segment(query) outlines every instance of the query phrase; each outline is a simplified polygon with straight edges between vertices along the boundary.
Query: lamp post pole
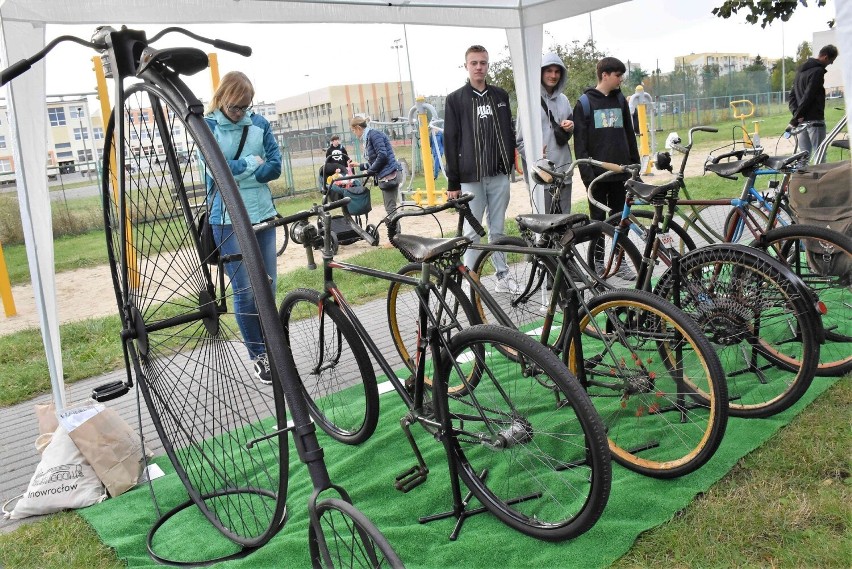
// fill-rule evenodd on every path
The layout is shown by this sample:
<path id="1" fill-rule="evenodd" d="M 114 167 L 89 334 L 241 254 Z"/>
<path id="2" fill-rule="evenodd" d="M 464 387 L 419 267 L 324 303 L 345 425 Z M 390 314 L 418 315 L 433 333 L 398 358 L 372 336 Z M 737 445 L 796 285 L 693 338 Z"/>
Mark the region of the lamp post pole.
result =
<path id="1" fill-rule="evenodd" d="M 77 107 L 78 119 L 80 126 L 81 135 L 81 139 L 83 143 L 84 157 L 86 164 L 87 175 L 88 179 L 91 179 L 91 169 L 89 165 L 88 158 L 88 152 L 86 142 L 86 131 L 82 118 L 83 107 Z"/>
<path id="2" fill-rule="evenodd" d="M 317 172 L 314 160 L 314 150 L 312 142 L 312 134 L 308 132 L 308 143 L 311 156 L 311 162 L 312 172 Z M 309 115 L 310 110 L 312 106 L 310 96 L 310 89 L 307 90 L 308 109 L 306 110 L 306 114 L 307 130 L 310 130 Z M 310 75 L 305 73 L 305 78 L 309 79 Z"/>
<path id="3" fill-rule="evenodd" d="M 399 50 L 403 47 L 401 38 L 393 40 L 394 45 L 390 47 L 396 51 L 398 67 L 398 75 L 399 79 L 398 84 L 398 98 L 399 112 L 402 116 L 403 101 L 402 88 L 402 82 L 401 67 Z"/>

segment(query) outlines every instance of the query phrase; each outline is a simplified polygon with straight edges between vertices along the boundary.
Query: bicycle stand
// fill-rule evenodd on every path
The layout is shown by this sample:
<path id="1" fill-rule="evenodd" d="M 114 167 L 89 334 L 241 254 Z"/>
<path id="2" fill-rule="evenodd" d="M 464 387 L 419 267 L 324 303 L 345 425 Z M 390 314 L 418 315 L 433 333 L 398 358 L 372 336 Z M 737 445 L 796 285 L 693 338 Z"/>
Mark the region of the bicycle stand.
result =
<path id="1" fill-rule="evenodd" d="M 481 513 L 488 512 L 488 509 L 483 506 L 472 509 L 466 509 L 473 497 L 473 493 L 469 489 L 463 500 L 461 498 L 458 477 L 456 474 L 453 478 L 454 505 L 452 510 L 419 518 L 419 523 L 423 524 L 451 517 L 456 517 L 456 523 L 449 537 L 451 541 L 456 541 L 463 525 L 467 518 Z M 515 498 L 506 502 L 507 505 L 515 504 L 529 500 L 539 498 L 543 495 L 541 492 L 531 494 Z M 484 481 L 487 477 L 488 473 L 487 469 L 481 472 L 478 476 L 479 479 Z M 454 471 L 454 464 L 450 469 Z"/>

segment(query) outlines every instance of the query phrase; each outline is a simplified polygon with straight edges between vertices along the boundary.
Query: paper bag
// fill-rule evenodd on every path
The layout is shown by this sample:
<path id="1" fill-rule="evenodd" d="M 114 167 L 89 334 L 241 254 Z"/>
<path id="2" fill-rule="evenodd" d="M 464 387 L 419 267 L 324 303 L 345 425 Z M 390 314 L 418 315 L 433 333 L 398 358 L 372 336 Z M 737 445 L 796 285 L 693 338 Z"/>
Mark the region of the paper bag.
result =
<path id="1" fill-rule="evenodd" d="M 70 435 L 82 454 L 89 462 L 112 498 L 122 494 L 136 485 L 143 466 L 142 444 L 139 435 L 115 411 L 99 404 L 100 410 L 70 431 Z"/>
<path id="2" fill-rule="evenodd" d="M 102 485 L 93 469 L 62 427 L 58 427 L 53 435 L 41 435 L 40 440 L 50 439 L 43 451 L 41 460 L 25 492 L 10 515 L 11 519 L 20 519 L 25 517 L 52 513 L 67 509 L 82 508 L 103 500 L 106 496 Z"/>

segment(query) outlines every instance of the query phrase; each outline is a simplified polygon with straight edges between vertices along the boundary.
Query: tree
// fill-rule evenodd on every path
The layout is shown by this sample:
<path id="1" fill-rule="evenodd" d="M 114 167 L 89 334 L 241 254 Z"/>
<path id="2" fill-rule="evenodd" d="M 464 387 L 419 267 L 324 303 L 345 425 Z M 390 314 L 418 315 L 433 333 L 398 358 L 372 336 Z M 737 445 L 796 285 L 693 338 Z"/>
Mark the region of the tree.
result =
<path id="1" fill-rule="evenodd" d="M 770 76 L 770 87 L 772 91 L 781 91 L 783 87 L 789 89 L 792 85 L 795 74 L 796 65 L 794 60 L 790 57 L 785 57 L 784 60 L 783 70 L 785 74 L 784 79 L 786 80 L 782 81 L 782 62 L 779 60 L 772 68 Z"/>
<path id="2" fill-rule="evenodd" d="M 810 43 L 805 41 L 797 47 L 796 67 L 801 66 L 806 60 L 812 56 L 812 49 Z"/>
<path id="3" fill-rule="evenodd" d="M 715 79 L 719 78 L 722 70 L 718 64 L 705 64 L 701 70 L 701 83 L 705 96 L 709 91 L 710 86 Z"/>
<path id="4" fill-rule="evenodd" d="M 725 0 L 722 5 L 712 10 L 712 14 L 725 19 L 729 18 L 741 10 L 746 13 L 745 17 L 746 21 L 752 24 L 757 24 L 760 20 L 761 27 L 765 27 L 776 19 L 787 22 L 800 4 L 807 7 L 807 0 L 790 1 L 750 0 Z M 827 0 L 816 0 L 816 7 L 823 7 L 827 4 Z M 833 19 L 827 22 L 829 27 L 833 27 L 834 23 Z"/>
<path id="5" fill-rule="evenodd" d="M 649 76 L 649 73 L 639 67 L 632 67 L 629 72 L 626 82 L 625 86 L 628 91 L 632 91 L 634 87 L 641 84 L 644 82 L 645 78 Z"/>
<path id="6" fill-rule="evenodd" d="M 555 52 L 562 60 L 566 68 L 568 78 L 563 92 L 571 101 L 575 101 L 587 87 L 596 85 L 596 65 L 598 60 L 606 56 L 606 54 L 597 50 L 590 38 L 582 44 L 578 39 L 566 45 L 554 44 L 550 46 L 549 51 Z M 516 101 L 516 92 L 514 75 L 510 55 L 497 61 L 491 62 L 489 66 L 488 83 L 506 89 L 512 99 Z"/>

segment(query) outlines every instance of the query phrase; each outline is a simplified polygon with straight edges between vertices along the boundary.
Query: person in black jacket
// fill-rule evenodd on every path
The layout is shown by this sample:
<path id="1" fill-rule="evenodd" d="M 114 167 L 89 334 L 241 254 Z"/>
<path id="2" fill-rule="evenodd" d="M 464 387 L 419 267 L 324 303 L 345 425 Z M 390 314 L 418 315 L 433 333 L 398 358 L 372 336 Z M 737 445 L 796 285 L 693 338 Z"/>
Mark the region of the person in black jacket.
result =
<path id="1" fill-rule="evenodd" d="M 825 107 L 825 99 L 824 78 L 827 66 L 833 63 L 838 54 L 838 49 L 830 44 L 823 47 L 816 58 L 808 58 L 797 71 L 793 82 L 793 86 L 789 94 L 788 106 L 792 114 L 791 127 L 795 127 L 802 123 L 808 123 L 807 129 L 798 134 L 798 144 L 799 150 L 807 150 L 813 153 L 826 137 L 826 130 L 824 113 Z"/>
<path id="2" fill-rule="evenodd" d="M 502 89 L 486 83 L 489 60 L 487 49 L 479 45 L 473 45 L 465 52 L 465 67 L 469 75 L 469 82 L 449 95 L 446 100 L 444 124 L 444 145 L 448 183 L 447 198 L 454 199 L 463 192 L 475 195 L 470 204 L 472 212 L 480 222 L 487 211 L 489 241 L 493 241 L 504 234 L 505 218 L 510 196 L 509 175 L 514 162 L 515 140 L 508 94 Z M 509 278 L 505 256 L 496 253 L 493 257 L 497 278 L 496 292 L 518 293 L 518 285 Z M 465 254 L 464 262 L 468 267 L 472 266 L 478 252 L 469 249 Z M 465 236 L 478 243 L 479 237 L 466 222 Z"/>
<path id="3" fill-rule="evenodd" d="M 620 60 L 612 57 L 605 57 L 598 62 L 596 69 L 598 81 L 596 87 L 587 89 L 574 106 L 574 142 L 576 159 L 589 158 L 619 164 L 640 164 L 640 159 L 629 106 L 620 88 L 626 68 Z M 608 206 L 613 213 L 621 213 L 625 199 L 624 183 L 628 175 L 618 174 L 594 185 L 592 195 L 598 201 Z M 589 165 L 580 165 L 581 178 L 587 189 L 595 177 L 605 171 Z M 608 216 L 606 212 L 590 203 L 590 218 L 603 221 Z"/>

